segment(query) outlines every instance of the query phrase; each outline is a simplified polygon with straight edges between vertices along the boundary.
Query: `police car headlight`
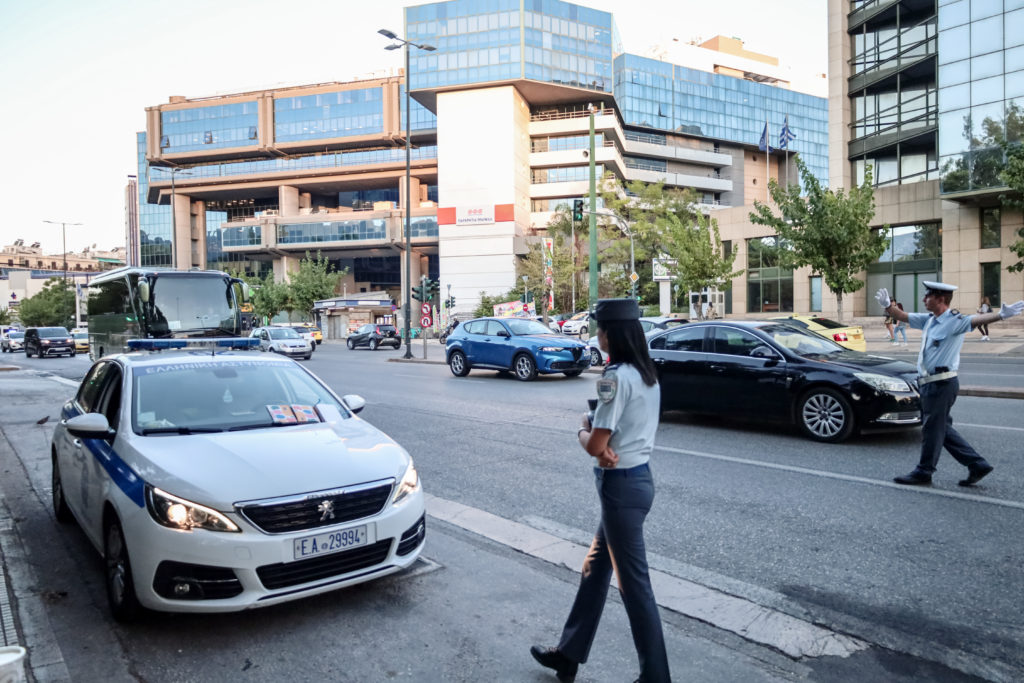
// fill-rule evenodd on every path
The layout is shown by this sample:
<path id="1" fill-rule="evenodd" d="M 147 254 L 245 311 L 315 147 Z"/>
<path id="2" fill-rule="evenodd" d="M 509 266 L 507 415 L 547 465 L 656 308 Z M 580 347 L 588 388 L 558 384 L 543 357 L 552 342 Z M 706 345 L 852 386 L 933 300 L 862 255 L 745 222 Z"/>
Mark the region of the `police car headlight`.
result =
<path id="1" fill-rule="evenodd" d="M 908 383 L 902 379 L 885 375 L 870 373 L 854 373 L 855 377 L 860 380 L 881 391 L 896 392 L 909 392 L 911 389 Z"/>
<path id="2" fill-rule="evenodd" d="M 392 504 L 397 504 L 416 491 L 420 488 L 420 481 L 412 460 L 410 459 L 408 466 L 404 475 L 396 488 L 395 493 L 393 497 Z"/>
<path id="3" fill-rule="evenodd" d="M 196 529 L 225 532 L 241 532 L 240 528 L 224 515 L 217 511 L 172 495 L 152 486 L 146 486 L 147 508 L 154 520 L 164 526 L 178 530 L 189 531 Z"/>

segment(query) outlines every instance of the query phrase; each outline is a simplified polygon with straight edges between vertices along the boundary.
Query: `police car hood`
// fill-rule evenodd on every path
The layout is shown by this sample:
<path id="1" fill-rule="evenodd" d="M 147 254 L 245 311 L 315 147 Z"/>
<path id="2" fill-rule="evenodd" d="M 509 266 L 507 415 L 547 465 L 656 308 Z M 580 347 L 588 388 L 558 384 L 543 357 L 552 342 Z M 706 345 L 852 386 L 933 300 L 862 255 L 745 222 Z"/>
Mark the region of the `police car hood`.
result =
<path id="1" fill-rule="evenodd" d="M 514 338 L 519 341 L 540 346 L 556 346 L 564 348 L 570 348 L 574 346 L 585 347 L 585 343 L 578 340 L 572 339 L 560 334 L 553 333 L 551 334 L 542 334 L 518 335 Z"/>
<path id="2" fill-rule="evenodd" d="M 179 436 L 153 436 L 143 438 L 146 458 L 129 463 L 143 480 L 174 495 L 222 510 L 230 510 L 235 502 L 312 492 L 389 478 L 401 480 L 410 459 L 407 452 L 387 436 L 364 421 L 352 417 L 337 422 L 270 427 L 245 431 Z"/>

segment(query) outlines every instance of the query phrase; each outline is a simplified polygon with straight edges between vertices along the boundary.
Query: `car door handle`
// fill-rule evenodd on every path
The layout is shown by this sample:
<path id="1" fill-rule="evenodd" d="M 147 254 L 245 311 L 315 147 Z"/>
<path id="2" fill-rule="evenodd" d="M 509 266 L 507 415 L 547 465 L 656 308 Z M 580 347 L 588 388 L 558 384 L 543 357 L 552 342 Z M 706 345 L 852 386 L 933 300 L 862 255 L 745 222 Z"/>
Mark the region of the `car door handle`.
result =
<path id="1" fill-rule="evenodd" d="M 653 358 L 652 361 L 657 365 L 662 365 L 666 362 L 664 358 Z"/>
<path id="2" fill-rule="evenodd" d="M 709 370 L 710 369 L 717 372 L 721 372 L 725 370 L 725 366 L 714 364 L 710 365 L 709 366 Z"/>

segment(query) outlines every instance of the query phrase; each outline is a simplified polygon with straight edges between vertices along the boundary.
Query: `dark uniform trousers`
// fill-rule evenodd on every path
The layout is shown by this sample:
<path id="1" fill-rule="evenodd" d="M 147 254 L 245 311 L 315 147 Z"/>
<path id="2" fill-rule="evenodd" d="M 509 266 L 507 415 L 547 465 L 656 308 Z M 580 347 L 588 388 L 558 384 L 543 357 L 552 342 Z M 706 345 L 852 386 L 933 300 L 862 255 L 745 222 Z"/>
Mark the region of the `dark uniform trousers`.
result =
<path id="1" fill-rule="evenodd" d="M 943 447 L 959 462 L 973 472 L 977 467 L 983 467 L 988 464 L 953 427 L 950 413 L 958 394 L 959 384 L 957 377 L 921 385 L 920 390 L 923 417 L 922 430 L 922 449 L 920 462 L 916 470 L 930 476 L 934 472 Z"/>
<path id="2" fill-rule="evenodd" d="M 596 484 L 602 508 L 601 522 L 583 566 L 581 582 L 573 605 L 564 627 L 558 649 L 569 659 L 579 663 L 586 663 L 600 621 L 613 571 L 618 577 L 620 592 L 629 621 L 641 668 L 640 680 L 646 683 L 658 683 L 671 681 L 660 615 L 650 582 L 643 533 L 643 524 L 653 502 L 654 486 L 649 467 L 645 464 L 634 468 L 603 470 L 595 467 Z"/>

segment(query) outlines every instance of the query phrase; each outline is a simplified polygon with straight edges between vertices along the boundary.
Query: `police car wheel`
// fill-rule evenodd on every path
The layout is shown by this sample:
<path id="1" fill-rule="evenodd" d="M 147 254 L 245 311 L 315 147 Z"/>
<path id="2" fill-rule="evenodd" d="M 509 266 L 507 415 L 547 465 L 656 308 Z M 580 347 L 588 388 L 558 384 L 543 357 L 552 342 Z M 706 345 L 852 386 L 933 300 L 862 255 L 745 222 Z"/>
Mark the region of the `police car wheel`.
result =
<path id="1" fill-rule="evenodd" d="M 814 440 L 822 442 L 835 443 L 845 440 L 852 434 L 854 427 L 854 417 L 849 403 L 841 393 L 824 387 L 810 389 L 801 399 L 797 411 L 798 424 L 805 435 Z"/>
<path id="2" fill-rule="evenodd" d="M 519 354 L 513 361 L 514 375 L 521 381 L 530 381 L 536 378 L 537 372 L 536 364 L 528 354 Z"/>
<path id="3" fill-rule="evenodd" d="M 51 457 L 51 464 L 52 464 L 51 477 L 52 505 L 55 517 L 58 522 L 65 523 L 71 522 L 73 518 L 64 496 L 62 482 L 56 455 L 54 452 Z"/>
<path id="4" fill-rule="evenodd" d="M 453 351 L 449 359 L 449 366 L 454 376 L 461 377 L 466 376 L 469 372 L 469 365 L 464 355 L 461 351 Z"/>
<path id="5" fill-rule="evenodd" d="M 130 561 L 122 529 L 118 520 L 115 516 L 107 524 L 104 536 L 105 541 L 104 550 L 106 573 L 105 579 L 108 604 L 115 620 L 123 622 L 135 619 L 141 610 L 135 591 Z"/>

